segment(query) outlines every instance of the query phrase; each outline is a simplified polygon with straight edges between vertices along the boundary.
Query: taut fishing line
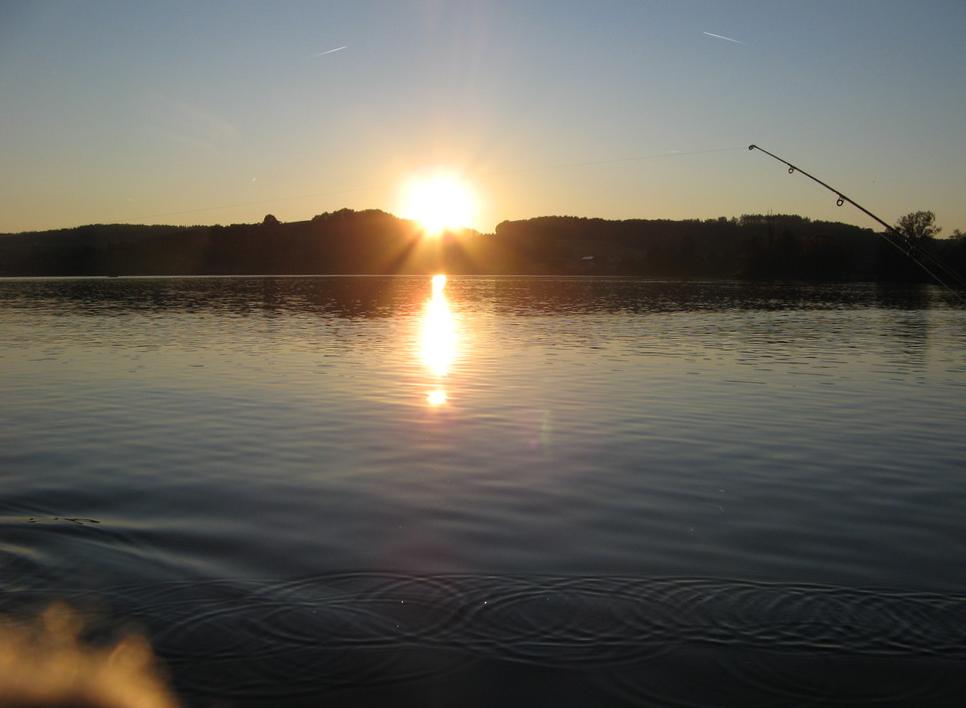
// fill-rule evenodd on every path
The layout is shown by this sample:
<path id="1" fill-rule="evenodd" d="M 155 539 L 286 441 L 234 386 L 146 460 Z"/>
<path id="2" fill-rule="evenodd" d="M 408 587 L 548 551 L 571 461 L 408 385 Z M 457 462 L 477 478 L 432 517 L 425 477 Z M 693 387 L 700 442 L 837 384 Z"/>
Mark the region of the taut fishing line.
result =
<path id="1" fill-rule="evenodd" d="M 633 162 L 743 150 L 743 146 L 724 147 L 696 150 L 677 150 L 626 157 L 558 163 L 512 170 L 500 170 L 486 173 L 492 176 L 523 174 L 565 168 L 573 168 Z M 156 213 L 128 218 L 124 223 L 137 222 L 158 218 L 232 209 L 258 205 L 269 205 L 277 202 L 330 197 L 362 192 L 368 189 L 364 187 L 353 188 L 253 200 L 221 205 Z"/>

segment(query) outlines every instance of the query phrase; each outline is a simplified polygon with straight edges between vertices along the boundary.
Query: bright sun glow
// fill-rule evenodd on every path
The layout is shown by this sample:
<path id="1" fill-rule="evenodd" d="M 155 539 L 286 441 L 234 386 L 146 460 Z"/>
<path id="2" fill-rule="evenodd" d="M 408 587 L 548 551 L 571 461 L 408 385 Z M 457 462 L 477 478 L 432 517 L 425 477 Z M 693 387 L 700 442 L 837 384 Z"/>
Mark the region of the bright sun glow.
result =
<path id="1" fill-rule="evenodd" d="M 401 213 L 402 217 L 416 221 L 428 235 L 438 235 L 447 230 L 454 230 L 471 227 L 475 220 L 477 211 L 477 200 L 471 187 L 459 177 L 451 173 L 439 173 L 429 176 L 414 178 L 408 181 L 403 190 Z"/>

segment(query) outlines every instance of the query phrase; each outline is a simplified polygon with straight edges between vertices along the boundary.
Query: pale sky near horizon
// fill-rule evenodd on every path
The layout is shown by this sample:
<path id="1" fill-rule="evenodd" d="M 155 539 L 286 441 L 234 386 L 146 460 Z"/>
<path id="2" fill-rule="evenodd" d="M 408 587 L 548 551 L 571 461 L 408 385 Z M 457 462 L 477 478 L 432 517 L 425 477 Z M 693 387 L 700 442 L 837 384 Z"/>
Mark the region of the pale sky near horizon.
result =
<path id="1" fill-rule="evenodd" d="M 478 191 L 481 207 L 476 227 L 488 231 L 501 220 L 555 214 L 620 218 L 703 218 L 774 212 L 874 226 L 873 222 L 798 175 L 745 147 L 754 142 L 816 174 L 891 223 L 908 211 L 932 209 L 945 233 L 966 228 L 966 1 L 946 0 L 919 3 L 888 0 L 761 2 L 623 0 L 534 2 L 448 0 L 309 2 L 36 2 L 0 0 L 0 233 L 113 222 L 196 224 L 258 221 L 269 211 L 285 222 L 344 207 L 397 210 L 400 187 L 409 174 L 442 167 L 460 173 Z"/>

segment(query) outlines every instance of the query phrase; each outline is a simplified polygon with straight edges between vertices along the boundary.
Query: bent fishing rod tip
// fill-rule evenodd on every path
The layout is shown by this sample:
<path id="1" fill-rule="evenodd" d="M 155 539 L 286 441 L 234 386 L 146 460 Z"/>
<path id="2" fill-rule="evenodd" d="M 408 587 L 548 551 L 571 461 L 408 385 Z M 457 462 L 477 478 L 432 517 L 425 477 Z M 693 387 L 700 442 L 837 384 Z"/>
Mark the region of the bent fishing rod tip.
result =
<path id="1" fill-rule="evenodd" d="M 752 150 L 757 148 L 758 146 L 754 144 L 750 144 L 748 147 L 749 150 Z"/>

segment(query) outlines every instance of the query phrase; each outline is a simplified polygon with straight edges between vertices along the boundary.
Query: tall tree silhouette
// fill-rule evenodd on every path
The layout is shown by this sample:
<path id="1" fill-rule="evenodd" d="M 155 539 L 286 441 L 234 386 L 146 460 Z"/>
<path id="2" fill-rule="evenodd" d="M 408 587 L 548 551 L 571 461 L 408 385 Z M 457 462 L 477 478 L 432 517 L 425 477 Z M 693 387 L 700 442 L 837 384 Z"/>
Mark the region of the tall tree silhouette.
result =
<path id="1" fill-rule="evenodd" d="M 935 237 L 941 232 L 941 228 L 935 225 L 935 214 L 931 211 L 915 211 L 900 217 L 896 224 L 896 228 L 913 241 L 921 241 Z"/>

